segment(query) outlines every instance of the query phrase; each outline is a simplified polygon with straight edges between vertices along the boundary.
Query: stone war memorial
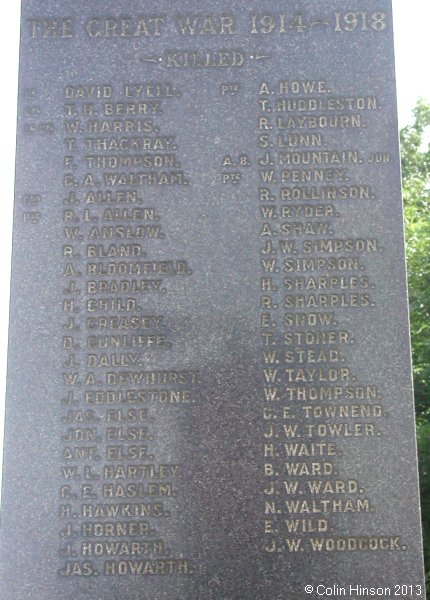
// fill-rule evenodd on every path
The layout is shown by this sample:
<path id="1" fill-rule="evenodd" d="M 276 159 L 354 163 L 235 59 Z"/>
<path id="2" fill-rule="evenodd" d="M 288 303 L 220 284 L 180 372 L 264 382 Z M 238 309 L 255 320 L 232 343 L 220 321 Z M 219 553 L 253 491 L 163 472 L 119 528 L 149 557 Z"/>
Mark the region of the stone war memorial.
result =
<path id="1" fill-rule="evenodd" d="M 1 535 L 1 600 L 304 600 L 379 597 L 401 600 L 424 599 L 424 586 L 404 250 L 393 48 L 393 20 L 390 0 L 23 0 L 13 261 Z"/>

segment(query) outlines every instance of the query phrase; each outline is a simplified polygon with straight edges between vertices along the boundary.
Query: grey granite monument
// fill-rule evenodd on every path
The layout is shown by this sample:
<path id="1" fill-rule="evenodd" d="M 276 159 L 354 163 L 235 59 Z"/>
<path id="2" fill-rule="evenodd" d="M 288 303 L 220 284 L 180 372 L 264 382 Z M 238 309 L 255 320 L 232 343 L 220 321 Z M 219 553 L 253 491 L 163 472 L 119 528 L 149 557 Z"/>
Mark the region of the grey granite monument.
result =
<path id="1" fill-rule="evenodd" d="M 394 74 L 391 5 L 390 0 L 184 0 L 180 2 L 124 0 L 23 0 L 16 192 L 1 547 L 1 600 L 290 600 L 374 596 L 413 600 L 424 593 L 408 324 Z"/>

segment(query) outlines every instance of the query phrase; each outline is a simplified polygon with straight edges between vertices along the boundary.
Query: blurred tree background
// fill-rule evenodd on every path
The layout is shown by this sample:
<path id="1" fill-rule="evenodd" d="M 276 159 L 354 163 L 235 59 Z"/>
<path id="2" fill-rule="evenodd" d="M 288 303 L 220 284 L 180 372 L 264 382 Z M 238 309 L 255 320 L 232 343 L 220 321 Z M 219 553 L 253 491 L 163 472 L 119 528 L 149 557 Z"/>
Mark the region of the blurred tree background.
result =
<path id="1" fill-rule="evenodd" d="M 427 588 L 430 594 L 430 218 L 429 214 L 430 204 L 430 104 L 419 100 L 413 112 L 414 118 L 412 124 L 402 129 L 400 133 L 405 224 L 406 246 L 408 265 L 409 299 L 411 323 L 414 386 L 415 394 L 420 475 L 421 479 L 421 495 Z"/>

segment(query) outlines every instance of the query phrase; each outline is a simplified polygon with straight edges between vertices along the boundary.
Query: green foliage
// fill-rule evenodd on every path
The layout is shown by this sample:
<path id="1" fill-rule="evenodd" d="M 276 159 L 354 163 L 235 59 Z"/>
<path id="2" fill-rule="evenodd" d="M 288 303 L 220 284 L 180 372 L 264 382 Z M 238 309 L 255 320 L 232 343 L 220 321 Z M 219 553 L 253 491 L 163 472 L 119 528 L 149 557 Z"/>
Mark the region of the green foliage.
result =
<path id="1" fill-rule="evenodd" d="M 414 368 L 414 382 L 417 416 L 427 416 L 430 422 L 430 225 L 430 145 L 425 146 L 424 139 L 430 125 L 430 106 L 419 100 L 414 111 L 414 123 L 400 131 L 402 155 L 403 189 L 405 213 L 405 225 L 411 319 L 412 345 Z"/>
<path id="2" fill-rule="evenodd" d="M 417 434 L 419 461 L 422 515 L 424 543 L 424 552 L 426 568 L 426 578 L 428 591 L 430 588 L 430 442 L 430 422 L 420 422 L 417 428 Z"/>
<path id="3" fill-rule="evenodd" d="M 427 586 L 430 594 L 430 209 L 430 144 L 428 143 L 430 130 L 430 105 L 419 99 L 414 111 L 414 123 L 400 131 L 402 162 L 402 171 L 405 223 L 406 247 L 408 267 L 409 298 L 411 321 L 414 384 L 417 418 L 417 436 L 419 459 L 422 513 Z"/>

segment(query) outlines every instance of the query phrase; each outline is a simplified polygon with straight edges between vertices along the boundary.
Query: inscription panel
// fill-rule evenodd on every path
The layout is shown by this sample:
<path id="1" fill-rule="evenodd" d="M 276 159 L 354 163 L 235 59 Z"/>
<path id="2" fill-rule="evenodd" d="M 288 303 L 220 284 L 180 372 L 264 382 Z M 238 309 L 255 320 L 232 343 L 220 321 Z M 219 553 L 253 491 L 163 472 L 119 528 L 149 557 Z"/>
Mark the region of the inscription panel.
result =
<path id="1" fill-rule="evenodd" d="M 107 0 L 97 8 L 86 2 L 26 0 L 23 5 L 10 352 L 2 527 L 2 599 L 163 600 L 292 599 L 324 595 L 358 597 L 379 586 L 388 596 L 422 597 L 423 583 L 395 101 L 391 8 L 389 0 L 314 1 L 217 2 L 146 3 Z"/>

